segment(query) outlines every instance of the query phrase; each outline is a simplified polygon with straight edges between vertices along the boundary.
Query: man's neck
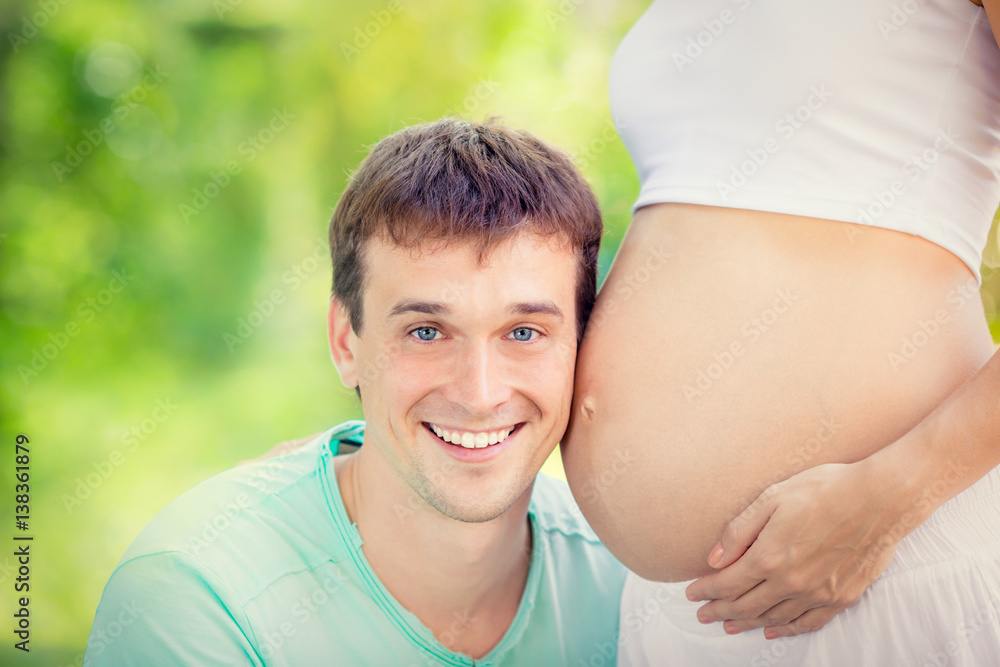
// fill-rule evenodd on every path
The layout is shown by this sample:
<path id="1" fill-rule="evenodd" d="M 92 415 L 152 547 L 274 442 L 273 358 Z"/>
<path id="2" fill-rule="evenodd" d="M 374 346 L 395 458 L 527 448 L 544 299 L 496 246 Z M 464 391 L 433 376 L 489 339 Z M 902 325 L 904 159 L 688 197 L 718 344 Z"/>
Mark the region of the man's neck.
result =
<path id="1" fill-rule="evenodd" d="M 420 500 L 376 452 L 364 453 L 364 447 L 357 453 L 335 458 L 334 467 L 348 517 L 358 526 L 367 560 L 389 592 L 407 609 L 416 615 L 448 649 L 480 659 L 498 643 L 515 617 L 526 583 L 532 546 L 530 526 L 527 518 L 530 490 L 500 517 L 484 523 L 467 523 L 447 517 Z"/>

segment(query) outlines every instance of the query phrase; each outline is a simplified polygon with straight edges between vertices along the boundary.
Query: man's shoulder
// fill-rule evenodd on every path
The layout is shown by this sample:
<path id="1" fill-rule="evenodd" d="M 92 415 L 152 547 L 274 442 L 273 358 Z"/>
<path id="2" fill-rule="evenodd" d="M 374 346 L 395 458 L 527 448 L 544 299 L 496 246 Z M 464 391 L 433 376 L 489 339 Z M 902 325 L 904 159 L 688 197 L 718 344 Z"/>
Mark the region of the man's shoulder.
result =
<path id="1" fill-rule="evenodd" d="M 557 576 L 564 576 L 567 569 L 574 570 L 573 580 L 578 581 L 588 569 L 594 579 L 601 582 L 599 586 L 613 598 L 620 593 L 626 569 L 599 539 L 580 510 L 566 482 L 540 473 L 537 477 L 532 495 L 530 512 L 534 518 L 536 526 L 557 569 Z"/>
<path id="2" fill-rule="evenodd" d="M 539 473 L 536 478 L 532 494 L 529 512 L 534 516 L 539 529 L 548 532 L 561 534 L 569 538 L 604 547 L 579 508 L 567 483 L 563 480 Z"/>
<path id="3" fill-rule="evenodd" d="M 566 482 L 540 474 L 536 479 L 530 510 L 534 519 L 540 548 L 532 555 L 543 563 L 541 570 L 546 578 L 538 609 L 549 609 L 555 622 L 562 625 L 562 632 L 571 633 L 587 643 L 616 637 L 618 625 L 618 608 L 627 570 L 600 541 L 580 511 Z"/>
<path id="4" fill-rule="evenodd" d="M 329 559 L 334 545 L 329 544 L 329 510 L 325 497 L 321 462 L 331 436 L 336 437 L 343 425 L 329 430 L 300 448 L 284 454 L 240 465 L 217 474 L 178 496 L 153 517 L 127 549 L 118 566 L 155 557 L 184 561 L 192 567 L 223 574 L 237 590 L 259 585 L 275 573 L 311 566 Z"/>

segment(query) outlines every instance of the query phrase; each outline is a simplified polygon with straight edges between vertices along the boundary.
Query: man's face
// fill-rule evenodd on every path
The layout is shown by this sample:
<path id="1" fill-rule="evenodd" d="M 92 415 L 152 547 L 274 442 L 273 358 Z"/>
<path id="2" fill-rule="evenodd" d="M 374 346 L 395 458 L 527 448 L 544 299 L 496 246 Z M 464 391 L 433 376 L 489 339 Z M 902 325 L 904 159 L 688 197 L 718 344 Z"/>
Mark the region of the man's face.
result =
<path id="1" fill-rule="evenodd" d="M 348 327 L 343 309 L 333 305 L 331 336 L 339 329 L 347 352 L 337 363 L 345 384 L 359 383 L 367 426 L 364 448 L 374 448 L 416 495 L 445 515 L 466 522 L 488 521 L 502 514 L 529 489 L 538 470 L 564 433 L 569 414 L 576 352 L 575 309 L 576 257 L 563 241 L 522 232 L 493 251 L 480 265 L 476 244 L 426 245 L 414 251 L 372 241 L 366 251 L 367 284 L 363 298 L 363 331 L 359 337 Z"/>

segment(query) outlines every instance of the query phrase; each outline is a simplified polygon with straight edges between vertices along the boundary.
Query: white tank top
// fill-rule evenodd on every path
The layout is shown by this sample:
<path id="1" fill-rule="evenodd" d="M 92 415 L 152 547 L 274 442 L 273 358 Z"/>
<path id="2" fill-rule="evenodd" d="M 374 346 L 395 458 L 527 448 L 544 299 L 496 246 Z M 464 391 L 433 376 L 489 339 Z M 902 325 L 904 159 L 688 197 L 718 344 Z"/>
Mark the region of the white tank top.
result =
<path id="1" fill-rule="evenodd" d="M 1000 201 L 1000 53 L 984 11 L 967 0 L 844 0 L 820 2 L 805 0 L 656 0 L 623 40 L 612 61 L 610 89 L 613 118 L 639 172 L 641 191 L 634 209 L 656 202 L 682 202 L 775 212 L 865 224 L 921 236 L 959 256 L 977 277 L 990 226 Z"/>

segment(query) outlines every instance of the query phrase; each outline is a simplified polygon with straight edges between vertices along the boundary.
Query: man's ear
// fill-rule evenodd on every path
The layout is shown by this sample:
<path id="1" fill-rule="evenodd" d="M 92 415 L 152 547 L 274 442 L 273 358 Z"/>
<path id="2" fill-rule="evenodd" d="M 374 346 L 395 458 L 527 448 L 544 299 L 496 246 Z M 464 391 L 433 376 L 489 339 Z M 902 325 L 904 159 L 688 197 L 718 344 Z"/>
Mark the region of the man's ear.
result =
<path id="1" fill-rule="evenodd" d="M 328 338 L 333 362 L 337 369 L 344 386 L 351 388 L 359 385 L 355 352 L 358 340 L 353 330 L 350 319 L 344 306 L 335 297 L 331 297 L 328 315 Z"/>

